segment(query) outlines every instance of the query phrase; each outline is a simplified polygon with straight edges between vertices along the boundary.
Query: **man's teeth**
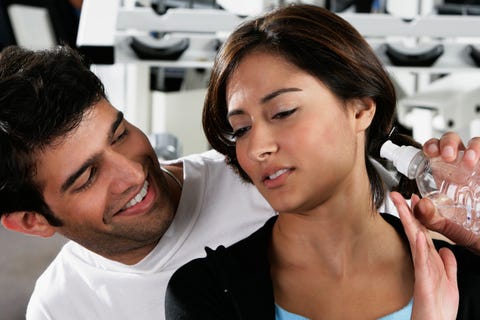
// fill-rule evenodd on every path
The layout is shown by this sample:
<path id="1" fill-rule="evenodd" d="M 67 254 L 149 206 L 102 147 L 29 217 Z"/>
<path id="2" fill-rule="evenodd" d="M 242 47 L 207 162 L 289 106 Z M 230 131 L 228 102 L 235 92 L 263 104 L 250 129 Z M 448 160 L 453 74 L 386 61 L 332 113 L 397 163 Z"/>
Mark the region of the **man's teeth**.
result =
<path id="1" fill-rule="evenodd" d="M 273 179 L 274 179 L 278 177 L 284 173 L 288 171 L 288 169 L 284 169 L 280 170 L 273 174 L 268 177 L 268 178 L 272 180 Z"/>
<path id="2" fill-rule="evenodd" d="M 148 181 L 145 181 L 145 182 L 142 188 L 138 194 L 131 200 L 127 203 L 123 209 L 124 210 L 135 205 L 143 200 L 147 193 L 148 187 Z"/>

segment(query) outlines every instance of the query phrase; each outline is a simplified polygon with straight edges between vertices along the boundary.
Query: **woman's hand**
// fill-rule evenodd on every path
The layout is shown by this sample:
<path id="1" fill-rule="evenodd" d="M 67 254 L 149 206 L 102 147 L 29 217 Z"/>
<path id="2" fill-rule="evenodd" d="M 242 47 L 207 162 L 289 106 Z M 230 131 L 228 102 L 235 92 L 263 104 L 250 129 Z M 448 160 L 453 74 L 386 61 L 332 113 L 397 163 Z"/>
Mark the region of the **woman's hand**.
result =
<path id="1" fill-rule="evenodd" d="M 413 216 L 411 208 L 400 194 L 396 192 L 391 192 L 391 198 L 398 211 L 402 223 L 409 241 L 415 270 L 414 298 L 411 320 L 418 320 L 432 319 L 441 320 L 451 320 L 455 319 L 458 311 L 459 295 L 456 276 L 457 268 L 456 260 L 452 252 L 448 248 L 443 248 L 437 252 L 427 229 Z M 418 197 L 413 195 L 411 207 L 415 207 L 419 200 Z"/>

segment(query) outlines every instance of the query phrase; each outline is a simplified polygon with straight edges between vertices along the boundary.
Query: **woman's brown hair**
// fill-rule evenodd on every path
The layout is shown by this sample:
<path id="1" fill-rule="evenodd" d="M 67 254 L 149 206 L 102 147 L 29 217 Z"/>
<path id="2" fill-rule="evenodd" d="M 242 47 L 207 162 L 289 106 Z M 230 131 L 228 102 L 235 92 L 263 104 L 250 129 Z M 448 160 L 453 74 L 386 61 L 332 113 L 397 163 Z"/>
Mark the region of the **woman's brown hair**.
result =
<path id="1" fill-rule="evenodd" d="M 232 129 L 227 120 L 226 88 L 228 80 L 244 56 L 257 50 L 281 56 L 294 65 L 322 81 L 336 96 L 344 101 L 360 98 L 370 98 L 376 103 L 376 113 L 366 134 L 366 150 L 365 154 L 369 178 L 371 182 L 372 202 L 378 208 L 384 199 L 384 187 L 379 175 L 367 158 L 369 156 L 377 157 L 379 146 L 391 129 L 395 111 L 396 97 L 394 87 L 384 67 L 366 41 L 355 28 L 338 15 L 318 6 L 297 4 L 279 8 L 255 19 L 246 21 L 235 30 L 222 46 L 215 60 L 203 110 L 203 127 L 207 138 L 211 146 L 226 156 L 227 161 L 246 181 L 250 180 L 237 161 L 235 143 L 232 139 Z"/>

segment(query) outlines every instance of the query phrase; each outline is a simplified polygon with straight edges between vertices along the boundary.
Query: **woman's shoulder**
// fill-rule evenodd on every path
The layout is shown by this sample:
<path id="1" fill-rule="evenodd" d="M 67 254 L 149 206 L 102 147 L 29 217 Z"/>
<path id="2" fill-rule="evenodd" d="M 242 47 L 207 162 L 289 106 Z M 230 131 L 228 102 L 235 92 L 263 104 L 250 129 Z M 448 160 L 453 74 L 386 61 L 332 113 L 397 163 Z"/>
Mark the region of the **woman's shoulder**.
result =
<path id="1" fill-rule="evenodd" d="M 463 246 L 458 245 L 442 240 L 438 239 L 434 239 L 433 241 L 436 248 L 438 251 L 442 248 L 447 248 L 451 250 L 454 254 L 457 262 L 458 276 L 472 276 L 476 278 L 477 284 L 480 284 L 480 256 L 474 253 L 467 248 Z"/>
<path id="2" fill-rule="evenodd" d="M 167 314 L 176 319 L 202 319 L 206 318 L 214 319 L 210 310 L 227 315 L 223 318 L 233 319 L 231 315 L 237 308 L 231 306 L 238 305 L 246 306 L 245 312 L 253 310 L 264 310 L 267 314 L 271 312 L 270 308 L 261 305 L 266 301 L 266 306 L 273 305 L 272 291 L 270 279 L 268 257 L 268 245 L 275 218 L 272 218 L 261 228 L 246 238 L 228 247 L 220 246 L 215 249 L 206 248 L 206 257 L 194 259 L 181 267 L 174 273 L 169 282 L 165 301 Z M 179 314 L 197 315 L 194 317 L 178 317 Z M 251 295 L 253 289 L 256 293 Z"/>
<path id="3" fill-rule="evenodd" d="M 480 296 L 477 291 L 480 287 L 480 256 L 466 248 L 441 239 L 433 239 L 434 246 L 438 251 L 442 248 L 447 248 L 451 250 L 455 256 L 457 263 L 457 278 L 460 297 L 459 311 L 458 312 L 457 320 L 461 320 L 480 319 Z M 400 235 L 406 238 L 402 223 L 398 217 L 387 214 L 382 214 L 382 217 L 394 227 Z"/>
<path id="4" fill-rule="evenodd" d="M 480 282 L 480 256 L 475 254 L 471 251 L 465 247 L 457 245 L 441 239 L 433 239 L 433 243 L 438 251 L 442 248 L 449 248 L 454 254 L 456 258 L 459 272 L 461 274 L 468 274 L 478 276 Z M 404 229 L 402 224 L 399 218 L 390 214 L 381 214 L 384 219 L 397 230 L 397 231 L 407 242 Z"/>
<path id="5" fill-rule="evenodd" d="M 260 228 L 247 237 L 227 247 L 221 245 L 214 249 L 207 247 L 205 248 L 206 256 L 192 260 L 181 267 L 176 271 L 172 277 L 171 282 L 182 282 L 194 280 L 197 281 L 210 282 L 209 278 L 213 277 L 218 278 L 220 270 L 231 273 L 239 269 L 243 270 L 251 268 L 257 268 L 260 262 L 268 260 L 268 245 L 273 225 L 277 218 L 276 216 L 271 218 Z"/>
<path id="6" fill-rule="evenodd" d="M 439 250 L 442 248 L 449 248 L 455 256 L 457 264 L 457 280 L 460 298 L 457 320 L 461 320 L 480 319 L 480 296 L 478 293 L 480 286 L 480 256 L 479 256 L 463 246 L 456 245 L 446 241 L 440 240 L 434 240 L 435 247 Z"/>

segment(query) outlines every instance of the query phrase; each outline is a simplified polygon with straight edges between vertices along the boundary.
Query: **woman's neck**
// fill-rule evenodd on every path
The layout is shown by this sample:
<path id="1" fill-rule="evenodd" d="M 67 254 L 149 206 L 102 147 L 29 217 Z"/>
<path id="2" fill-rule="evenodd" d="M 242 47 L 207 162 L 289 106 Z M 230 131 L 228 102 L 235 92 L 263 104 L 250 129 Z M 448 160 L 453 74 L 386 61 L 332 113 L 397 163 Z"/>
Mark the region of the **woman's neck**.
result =
<path id="1" fill-rule="evenodd" d="M 360 174 L 354 174 L 348 179 L 334 188 L 338 189 L 327 199 L 323 199 L 320 204 L 307 199 L 313 206 L 301 212 L 280 212 L 278 219 L 275 224 L 273 231 L 272 253 L 279 258 L 289 262 L 294 261 L 301 263 L 305 260 L 310 263 L 309 259 L 325 259 L 322 264 L 332 263 L 338 267 L 344 263 L 348 265 L 352 263 L 355 258 L 371 249 L 372 245 L 376 240 L 389 231 L 391 235 L 396 234 L 378 213 L 373 204 L 369 181 L 365 171 Z M 333 261 L 337 258 L 341 261 Z M 301 206 L 303 210 L 306 206 Z"/>
<path id="2" fill-rule="evenodd" d="M 329 217 L 327 211 L 324 217 L 297 214 L 281 213 L 273 228 L 272 243 L 272 255 L 280 262 L 285 261 L 308 265 L 315 262 L 316 266 L 320 263 L 324 266 L 331 264 L 333 269 L 343 269 L 342 265 L 352 265 L 358 257 L 363 262 L 366 253 L 372 249 L 372 244 L 376 243 L 380 237 L 384 237 L 389 228 L 386 223 L 376 211 L 370 210 L 362 213 L 356 212 L 360 217 L 355 217 L 350 213 L 344 212 L 343 218 L 338 212 Z M 337 218 L 331 217 L 336 214 Z"/>
<path id="3" fill-rule="evenodd" d="M 356 209 L 356 214 L 363 217 L 358 219 L 352 218 L 352 213 L 345 212 L 345 219 L 332 219 L 281 213 L 274 226 L 269 256 L 271 273 L 276 303 L 295 313 L 313 318 L 317 318 L 320 309 L 322 316 L 331 314 L 331 318 L 368 318 L 377 317 L 404 306 L 412 296 L 413 288 L 413 269 L 407 244 L 390 224 L 384 220 L 378 212 L 371 210 L 364 212 Z M 388 303 L 379 303 L 387 297 Z"/>

